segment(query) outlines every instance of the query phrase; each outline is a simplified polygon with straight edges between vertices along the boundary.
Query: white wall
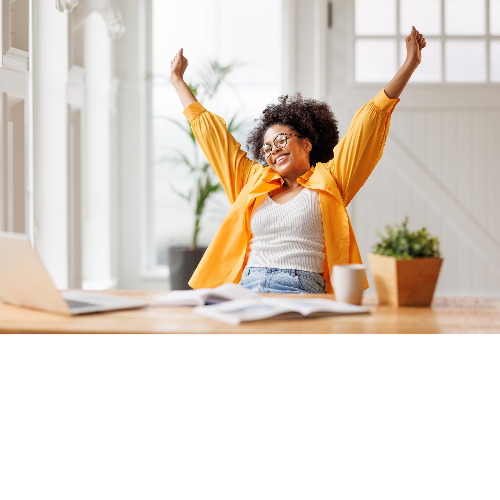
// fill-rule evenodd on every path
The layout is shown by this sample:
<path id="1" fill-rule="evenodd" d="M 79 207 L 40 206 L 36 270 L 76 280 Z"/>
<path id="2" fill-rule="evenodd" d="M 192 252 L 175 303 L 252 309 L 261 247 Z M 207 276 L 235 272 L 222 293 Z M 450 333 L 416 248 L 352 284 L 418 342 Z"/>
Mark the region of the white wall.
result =
<path id="1" fill-rule="evenodd" d="M 116 75 L 120 82 L 120 89 L 118 97 L 118 176 L 117 180 L 119 187 L 119 246 L 117 255 L 120 265 L 119 288 L 130 289 L 161 289 L 165 287 L 166 277 L 162 272 L 159 276 L 147 273 L 148 250 L 147 221 L 147 154 L 146 150 L 148 130 L 145 113 L 147 100 L 145 76 L 149 68 L 146 58 L 146 50 L 147 36 L 145 23 L 147 2 L 143 0 L 132 2 L 128 0 L 118 0 L 127 31 L 116 43 Z"/>
<path id="2" fill-rule="evenodd" d="M 33 10 L 33 43 L 34 47 L 33 80 L 33 136 L 35 247 L 53 280 L 58 288 L 74 287 L 92 289 L 114 288 L 117 281 L 113 269 L 113 244 L 112 197 L 112 151 L 111 120 L 114 95 L 112 44 L 106 23 L 101 13 L 84 10 L 71 12 L 72 23 L 83 23 L 83 29 L 78 30 L 78 36 L 68 37 L 68 13 L 58 11 L 53 3 L 35 2 Z M 78 124 L 68 122 L 68 115 L 74 116 L 75 110 L 80 110 Z M 75 9 L 87 9 L 94 4 L 83 2 Z M 68 46 L 74 50 L 68 58 Z M 69 143 L 77 146 L 68 148 Z"/>
<path id="3" fill-rule="evenodd" d="M 94 12 L 86 18 L 84 26 L 85 103 L 84 169 L 83 174 L 83 260 L 82 265 L 83 289 L 104 289 L 114 287 L 117 283 L 112 271 L 112 237 L 113 231 L 111 215 L 111 151 L 112 147 L 111 136 L 112 68 L 112 42 L 108 34 L 105 21 L 99 13 Z"/>
<path id="4" fill-rule="evenodd" d="M 283 32 L 284 82 L 284 89 L 287 94 L 299 91 L 306 97 L 321 99 L 326 99 L 328 94 L 328 58 L 329 50 L 328 41 L 327 14 L 328 4 L 327 0 L 284 0 Z"/>
<path id="5" fill-rule="evenodd" d="M 461 105 L 454 108 L 427 107 L 423 102 L 419 107 L 409 109 L 404 106 L 394 111 L 389 139 L 381 162 L 356 199 L 353 222 L 363 255 L 369 251 L 375 240 L 375 229 L 382 229 L 388 224 L 409 214 L 411 227 L 416 229 L 424 226 L 439 237 L 444 261 L 436 293 L 441 296 L 500 297 L 500 203 L 496 193 L 500 184 L 498 131 L 500 127 L 500 108 L 485 110 Z"/>
<path id="6" fill-rule="evenodd" d="M 66 87 L 68 72 L 68 36 L 67 15 L 57 11 L 53 2 L 33 2 L 33 153 L 34 189 L 35 247 L 38 253 L 57 287 L 66 289 L 68 281 L 67 189 L 67 148 L 66 144 L 67 130 Z"/>

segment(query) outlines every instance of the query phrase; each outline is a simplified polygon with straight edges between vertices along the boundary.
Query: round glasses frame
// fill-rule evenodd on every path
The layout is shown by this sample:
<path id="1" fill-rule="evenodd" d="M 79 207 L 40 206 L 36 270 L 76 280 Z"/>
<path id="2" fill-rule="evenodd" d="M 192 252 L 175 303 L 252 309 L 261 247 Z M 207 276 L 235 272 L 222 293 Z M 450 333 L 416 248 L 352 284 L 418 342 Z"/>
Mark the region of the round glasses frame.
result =
<path id="1" fill-rule="evenodd" d="M 301 138 L 303 137 L 296 134 L 284 133 L 280 133 L 274 138 L 272 142 L 277 149 L 283 149 L 287 144 L 288 139 L 287 136 L 295 136 Z M 265 143 L 261 148 L 259 153 L 267 159 L 271 154 L 273 149 L 271 143 Z"/>

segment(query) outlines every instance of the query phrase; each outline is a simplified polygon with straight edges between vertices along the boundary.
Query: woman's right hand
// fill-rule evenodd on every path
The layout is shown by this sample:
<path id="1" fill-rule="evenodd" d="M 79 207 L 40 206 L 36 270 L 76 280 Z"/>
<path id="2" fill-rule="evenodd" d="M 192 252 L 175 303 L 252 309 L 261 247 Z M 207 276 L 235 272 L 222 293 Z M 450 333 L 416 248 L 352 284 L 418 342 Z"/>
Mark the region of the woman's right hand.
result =
<path id="1" fill-rule="evenodd" d="M 188 60 L 183 55 L 183 49 L 181 48 L 171 62 L 171 81 L 178 94 L 182 104 L 185 108 L 191 104 L 198 101 L 188 86 L 184 81 L 183 78 L 184 73 L 188 65 Z"/>
<path id="2" fill-rule="evenodd" d="M 181 48 L 174 57 L 171 63 L 171 81 L 174 82 L 174 80 L 183 80 L 183 76 L 186 69 L 188 65 L 188 61 L 183 55 L 183 49 Z"/>

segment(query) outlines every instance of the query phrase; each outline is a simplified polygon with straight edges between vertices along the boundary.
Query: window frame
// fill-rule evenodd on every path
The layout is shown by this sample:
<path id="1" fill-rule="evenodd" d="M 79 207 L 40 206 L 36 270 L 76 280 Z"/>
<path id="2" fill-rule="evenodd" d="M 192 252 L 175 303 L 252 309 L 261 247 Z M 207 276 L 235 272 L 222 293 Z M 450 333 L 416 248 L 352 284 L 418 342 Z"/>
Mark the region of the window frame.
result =
<path id="1" fill-rule="evenodd" d="M 410 82 L 411 86 L 421 85 L 425 86 L 456 85 L 462 86 L 467 85 L 479 85 L 483 86 L 496 85 L 500 82 L 492 82 L 490 78 L 491 57 L 490 50 L 491 41 L 500 41 L 500 35 L 490 35 L 490 0 L 485 0 L 485 35 L 445 35 L 445 0 L 440 0 L 441 22 L 441 31 L 440 35 L 432 35 L 426 36 L 426 40 L 439 40 L 441 43 L 441 73 L 439 82 Z M 475 41 L 473 40 L 485 41 L 486 47 L 486 79 L 482 82 L 465 82 L 450 81 L 446 80 L 446 41 Z M 400 4 L 401 0 L 395 0 L 396 4 L 396 19 L 397 27 L 395 35 L 357 35 L 355 32 L 355 0 L 352 4 L 352 15 L 351 30 L 352 28 L 351 52 L 353 64 L 350 73 L 351 84 L 354 86 L 376 85 L 382 83 L 377 81 L 367 82 L 360 82 L 356 80 L 355 71 L 356 63 L 355 59 L 356 53 L 355 46 L 357 40 L 370 39 L 396 39 L 396 56 L 397 60 L 396 67 L 399 68 L 401 59 L 401 46 L 407 35 L 400 34 Z"/>
<path id="2" fill-rule="evenodd" d="M 155 116 L 154 103 L 154 78 L 147 78 L 145 84 L 145 104 L 146 108 L 145 119 L 147 124 L 146 179 L 146 190 L 145 211 L 146 215 L 144 232 L 145 240 L 144 263 L 140 275 L 146 278 L 161 279 L 166 278 L 170 275 L 169 266 L 158 263 L 157 253 L 157 245 L 154 219 L 156 211 L 154 192 L 155 172 L 154 163 L 156 159 L 154 144 L 154 120 Z M 145 58 L 146 72 L 150 75 L 154 73 L 153 62 L 154 39 L 153 12 L 153 0 L 144 0 L 145 4 L 146 22 L 146 53 Z M 267 83 L 247 83 L 239 84 L 238 88 L 243 87 L 257 88 L 270 85 Z M 279 95 L 284 93 L 285 81 L 283 67 Z M 282 39 L 284 36 L 285 26 L 289 19 L 282 15 Z M 221 100 L 221 96 L 217 96 L 216 105 Z M 235 138 L 240 142 L 242 138 L 235 134 Z M 288 51 L 284 59 L 290 56 Z M 284 4 L 286 0 L 279 0 Z M 283 60 L 283 66 L 287 63 Z M 226 196 L 222 195 L 225 201 Z M 220 6 L 216 9 L 220 11 Z M 250 116 L 248 120 L 250 124 Z"/>

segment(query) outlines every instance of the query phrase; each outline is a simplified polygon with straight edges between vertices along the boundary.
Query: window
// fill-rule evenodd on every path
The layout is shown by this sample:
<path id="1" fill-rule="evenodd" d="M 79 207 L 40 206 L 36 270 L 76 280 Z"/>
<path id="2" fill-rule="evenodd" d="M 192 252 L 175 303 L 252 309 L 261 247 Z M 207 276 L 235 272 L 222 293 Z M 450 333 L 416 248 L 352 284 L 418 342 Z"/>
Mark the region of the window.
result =
<path id="1" fill-rule="evenodd" d="M 418 0 L 355 0 L 355 28 L 354 51 L 355 57 L 354 78 L 356 82 L 386 82 L 390 80 L 406 58 L 405 39 L 414 24 L 425 37 L 427 43 L 421 65 L 412 77 L 412 82 L 438 83 L 443 82 L 462 82 L 483 83 L 500 81 L 500 0 Z"/>
<path id="2" fill-rule="evenodd" d="M 275 102 L 282 92 L 282 59 L 279 54 L 282 43 L 282 0 L 254 0 L 250 3 L 231 0 L 192 0 L 174 3 L 161 0 L 152 0 L 153 49 L 151 95 L 151 121 L 152 139 L 149 175 L 150 192 L 149 264 L 151 268 L 167 264 L 167 248 L 174 244 L 186 245 L 190 243 L 194 222 L 194 208 L 174 191 L 188 192 L 191 184 L 185 169 L 160 160 L 170 157 L 175 149 L 191 154 L 192 147 L 185 135 L 171 120 L 184 121 L 181 104 L 169 80 L 171 59 L 182 46 L 189 63 L 185 77 L 188 83 L 195 82 L 206 66 L 209 59 L 217 59 L 222 65 L 235 61 L 241 64 L 230 75 L 228 82 L 215 99 L 202 104 L 228 121 L 238 110 L 238 119 L 246 119 L 246 126 L 235 136 L 244 148 L 248 131 L 253 127 L 253 119 L 258 117 L 267 104 Z M 199 237 L 199 246 L 208 245 L 229 207 L 224 193 L 217 193 L 206 210 Z"/>

